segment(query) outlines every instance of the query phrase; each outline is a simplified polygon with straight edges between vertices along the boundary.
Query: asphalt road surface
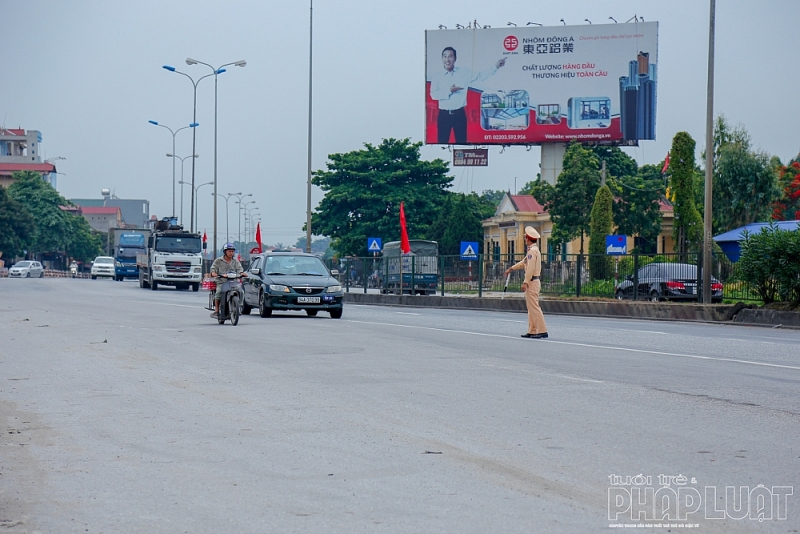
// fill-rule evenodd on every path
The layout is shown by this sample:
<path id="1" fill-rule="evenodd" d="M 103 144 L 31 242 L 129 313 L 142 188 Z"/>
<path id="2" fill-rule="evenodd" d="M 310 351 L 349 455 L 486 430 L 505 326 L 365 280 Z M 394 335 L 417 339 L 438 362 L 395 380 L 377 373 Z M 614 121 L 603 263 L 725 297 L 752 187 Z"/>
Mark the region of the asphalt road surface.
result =
<path id="1" fill-rule="evenodd" d="M 248 532 L 593 533 L 625 528 L 664 532 L 799 532 L 800 514 L 800 332 L 739 326 L 548 316 L 549 340 L 522 340 L 527 320 L 523 314 L 346 305 L 342 320 L 296 313 L 242 317 L 238 326 L 218 325 L 205 309 L 207 292 L 139 289 L 137 283 L 62 279 L 0 280 L 0 532 L 193 533 Z"/>

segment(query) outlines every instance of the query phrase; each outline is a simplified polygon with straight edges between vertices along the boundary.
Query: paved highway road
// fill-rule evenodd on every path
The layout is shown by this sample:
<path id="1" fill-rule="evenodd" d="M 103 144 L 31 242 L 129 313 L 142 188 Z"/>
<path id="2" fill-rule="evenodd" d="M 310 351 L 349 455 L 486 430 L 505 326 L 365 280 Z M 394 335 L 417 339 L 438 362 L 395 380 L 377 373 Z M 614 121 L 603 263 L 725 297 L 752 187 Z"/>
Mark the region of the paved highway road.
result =
<path id="1" fill-rule="evenodd" d="M 62 279 L 0 281 L 0 532 L 338 532 L 571 533 L 604 532 L 628 525 L 666 532 L 797 532 L 800 527 L 800 332 L 750 327 L 548 316 L 549 340 L 522 340 L 527 318 L 520 314 L 346 305 L 342 320 L 285 313 L 266 319 L 244 315 L 237 327 L 217 325 L 204 309 L 207 293 L 141 290 L 136 283 Z"/>

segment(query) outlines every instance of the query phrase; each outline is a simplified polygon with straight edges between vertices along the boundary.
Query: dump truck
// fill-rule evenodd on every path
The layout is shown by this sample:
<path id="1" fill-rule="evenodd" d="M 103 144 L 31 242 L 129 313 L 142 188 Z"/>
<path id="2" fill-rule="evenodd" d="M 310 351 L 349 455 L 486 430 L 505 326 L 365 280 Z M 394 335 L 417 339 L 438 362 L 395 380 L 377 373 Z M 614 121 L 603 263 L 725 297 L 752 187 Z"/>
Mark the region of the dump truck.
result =
<path id="1" fill-rule="evenodd" d="M 137 266 L 139 270 L 139 283 L 141 288 L 148 288 L 152 290 L 157 290 L 159 286 L 173 285 L 177 289 L 187 289 L 191 287 L 193 291 L 198 291 L 202 280 L 202 242 L 200 234 L 184 231 L 182 226 L 172 224 L 166 219 L 158 222 L 154 231 L 148 236 L 144 253 L 137 255 Z"/>

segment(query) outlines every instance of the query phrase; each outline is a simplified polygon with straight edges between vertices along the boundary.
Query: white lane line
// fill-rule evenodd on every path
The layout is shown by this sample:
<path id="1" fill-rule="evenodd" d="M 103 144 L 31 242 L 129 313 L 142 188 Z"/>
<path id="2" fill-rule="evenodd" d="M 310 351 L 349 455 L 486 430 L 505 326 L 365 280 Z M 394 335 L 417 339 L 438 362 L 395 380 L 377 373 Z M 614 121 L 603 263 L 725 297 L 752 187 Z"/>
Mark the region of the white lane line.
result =
<path id="1" fill-rule="evenodd" d="M 521 323 L 525 323 L 528 321 L 510 320 L 497 320 L 500 322 Z"/>
<path id="2" fill-rule="evenodd" d="M 654 331 L 636 330 L 625 330 L 626 332 L 637 333 L 647 333 L 665 335 L 669 335 L 669 333 L 667 332 Z"/>
<path id="3" fill-rule="evenodd" d="M 702 360 L 738 363 L 751 365 L 784 369 L 796 370 L 800 371 L 800 366 L 793 366 L 728 358 L 724 358 L 655 351 L 622 347 L 596 345 L 584 343 L 558 341 L 547 339 L 541 339 L 534 342 L 547 343 L 592 348 L 649 354 L 679 357 Z M 420 326 L 352 320 L 350 319 L 345 321 L 347 322 L 417 329 L 472 335 L 484 337 L 489 337 L 511 339 L 522 341 L 523 338 L 513 336 L 447 329 Z M 525 343 L 531 343 L 531 341 L 526 339 Z"/>
<path id="4" fill-rule="evenodd" d="M 203 306 L 195 306 L 176 304 L 167 303 L 159 302 L 155 302 L 157 304 L 163 305 L 165 306 L 182 307 L 196 309 L 207 309 Z M 153 304 L 155 303 L 150 301 L 124 300 L 122 301 L 128 302 L 132 302 L 144 304 Z"/>
<path id="5" fill-rule="evenodd" d="M 549 376 L 553 376 L 566 379 L 589 382 L 594 383 L 604 383 L 604 381 L 598 380 L 588 379 L 570 376 L 568 375 L 564 375 L 554 374 L 556 375 L 551 375 Z"/>
<path id="6" fill-rule="evenodd" d="M 421 315 L 417 313 L 405 312 L 395 312 L 398 314 L 405 315 L 409 315 L 416 316 Z"/>

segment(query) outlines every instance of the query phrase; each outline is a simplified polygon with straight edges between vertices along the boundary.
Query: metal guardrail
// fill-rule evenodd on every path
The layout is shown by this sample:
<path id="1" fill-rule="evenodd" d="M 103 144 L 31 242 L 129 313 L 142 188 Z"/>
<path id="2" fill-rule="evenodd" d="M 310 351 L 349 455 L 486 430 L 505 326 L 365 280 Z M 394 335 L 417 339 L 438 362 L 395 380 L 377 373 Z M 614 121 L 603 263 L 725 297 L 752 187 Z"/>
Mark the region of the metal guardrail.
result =
<path id="1" fill-rule="evenodd" d="M 568 297 L 595 297 L 614 298 L 619 285 L 629 278 L 638 289 L 638 272 L 651 263 L 683 264 L 691 267 L 675 267 L 685 271 L 684 278 L 693 277 L 695 287 L 702 287 L 701 253 L 684 254 L 636 254 L 621 256 L 593 255 L 588 254 L 544 256 L 542 260 L 541 294 Z M 522 254 L 512 255 L 479 255 L 477 260 L 462 260 L 460 256 L 440 256 L 433 258 L 410 257 L 404 267 L 402 294 L 421 294 L 420 279 L 430 283 L 431 273 L 430 264 L 435 262 L 435 292 L 441 294 L 475 293 L 481 296 L 485 292 L 501 292 L 505 283 L 504 271 L 522 259 Z M 379 257 L 352 257 L 327 261 L 328 268 L 339 272 L 338 277 L 347 292 L 375 290 L 390 294 L 400 294 L 397 275 L 393 278 L 387 263 Z M 713 277 L 723 284 L 723 299 L 748 302 L 760 302 L 759 297 L 752 287 L 738 275 L 735 265 L 724 256 L 714 256 L 711 268 Z M 512 271 L 508 291 L 519 291 L 522 283 L 523 270 Z M 646 300 L 648 296 L 635 290 L 630 297 L 636 300 Z M 695 301 L 702 302 L 702 294 L 697 290 Z"/>

